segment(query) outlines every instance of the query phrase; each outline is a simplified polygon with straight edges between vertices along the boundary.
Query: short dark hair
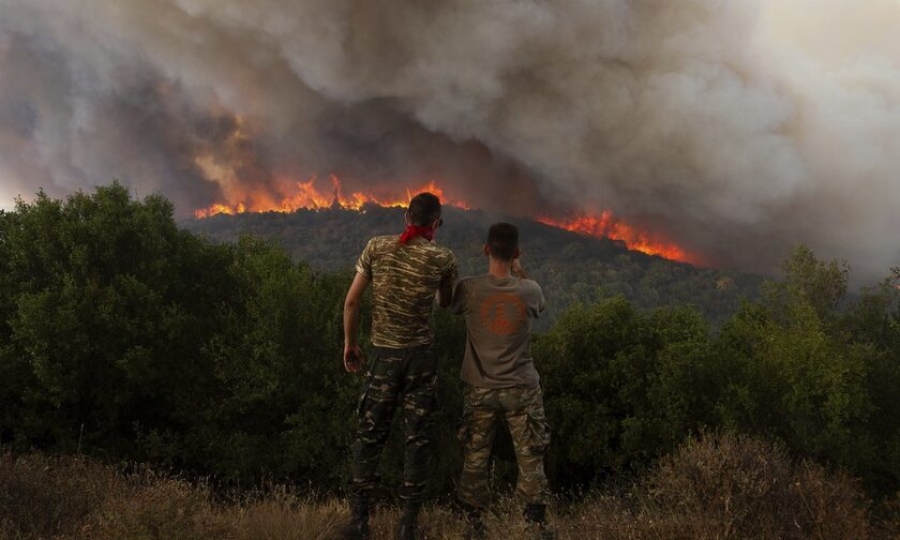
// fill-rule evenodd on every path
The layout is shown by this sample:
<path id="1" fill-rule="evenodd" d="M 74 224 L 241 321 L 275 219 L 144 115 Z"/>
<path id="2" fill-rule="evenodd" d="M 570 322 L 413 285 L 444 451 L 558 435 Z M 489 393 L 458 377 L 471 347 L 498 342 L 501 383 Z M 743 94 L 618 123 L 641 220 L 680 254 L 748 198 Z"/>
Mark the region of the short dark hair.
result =
<path id="1" fill-rule="evenodd" d="M 488 238 L 487 242 L 491 255 L 495 258 L 504 261 L 510 261 L 514 258 L 519 245 L 519 232 L 517 227 L 509 223 L 501 222 L 490 226 L 488 233 Z"/>
<path id="2" fill-rule="evenodd" d="M 407 212 L 411 224 L 417 226 L 426 226 L 430 225 L 435 221 L 441 218 L 441 204 L 439 198 L 432 193 L 422 192 L 413 197 L 410 201 Z"/>

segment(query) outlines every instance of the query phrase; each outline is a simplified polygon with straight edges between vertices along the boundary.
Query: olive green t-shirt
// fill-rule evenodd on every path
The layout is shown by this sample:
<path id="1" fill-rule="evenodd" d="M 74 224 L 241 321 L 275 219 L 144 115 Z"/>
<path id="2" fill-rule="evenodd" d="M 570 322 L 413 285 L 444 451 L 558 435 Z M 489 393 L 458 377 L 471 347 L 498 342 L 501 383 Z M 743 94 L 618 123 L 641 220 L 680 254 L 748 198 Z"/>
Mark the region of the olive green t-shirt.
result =
<path id="1" fill-rule="evenodd" d="M 372 300 L 372 342 L 375 346 L 391 348 L 404 348 L 431 344 L 434 336 L 431 321 L 435 295 L 442 283 L 453 283 L 458 276 L 454 255 L 450 249 L 420 237 L 414 237 L 405 245 L 400 244 L 398 235 L 374 237 L 367 244 L 356 265 L 356 270 L 371 281 L 373 293 Z"/>
<path id="2" fill-rule="evenodd" d="M 540 378 L 534 366 L 530 347 L 532 322 L 544 308 L 544 298 L 541 288 L 535 281 L 513 277 L 501 278 L 487 274 L 479 276 L 464 278 L 455 285 L 452 303 L 453 310 L 465 316 L 467 332 L 466 347 L 461 373 L 462 380 L 469 384 L 480 387 L 493 388 L 526 387 L 531 388 L 539 386 Z"/>

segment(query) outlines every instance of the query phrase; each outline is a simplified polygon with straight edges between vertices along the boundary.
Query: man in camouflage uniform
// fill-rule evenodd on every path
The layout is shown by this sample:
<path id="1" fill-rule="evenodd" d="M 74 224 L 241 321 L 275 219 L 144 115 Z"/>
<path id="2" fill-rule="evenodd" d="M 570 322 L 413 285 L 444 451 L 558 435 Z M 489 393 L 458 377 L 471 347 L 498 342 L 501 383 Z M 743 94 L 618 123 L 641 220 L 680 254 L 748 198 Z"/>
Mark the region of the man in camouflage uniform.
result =
<path id="1" fill-rule="evenodd" d="M 377 471 L 396 406 L 402 405 L 405 430 L 405 447 L 403 481 L 399 494 L 403 502 L 403 513 L 398 529 L 398 539 L 414 540 L 416 536 L 416 521 L 423 500 L 431 459 L 430 425 L 433 417 L 437 371 L 437 357 L 432 349 L 433 333 L 431 318 L 436 292 L 441 306 L 448 307 L 457 272 L 453 252 L 433 241 L 437 228 L 442 224 L 440 200 L 432 194 L 422 192 L 411 199 L 406 215 L 407 227 L 402 235 L 375 237 L 368 242 L 356 265 L 357 272 L 346 297 L 344 309 L 344 363 L 346 370 L 355 374 L 366 366 L 366 357 L 357 342 L 360 307 L 364 290 L 372 284 L 372 338 L 373 358 L 366 374 L 366 381 L 359 401 L 357 434 L 353 449 L 352 477 L 350 486 L 352 518 L 340 531 L 346 539 L 370 539 L 368 520 L 372 492 L 378 481 Z"/>
<path id="2" fill-rule="evenodd" d="M 546 524 L 546 506 L 549 495 L 542 460 L 550 441 L 550 433 L 544 414 L 539 375 L 534 366 L 530 350 L 531 323 L 545 307 L 541 286 L 526 277 L 519 262 L 518 229 L 509 223 L 497 223 L 490 227 L 484 252 L 489 258 L 489 273 L 460 280 L 453 291 L 453 310 L 466 316 L 467 340 L 461 375 L 465 382 L 462 439 L 465 456 L 457 497 L 466 513 L 467 539 L 483 539 L 486 533 L 481 516 L 489 504 L 488 469 L 496 428 L 501 416 L 505 418 L 514 444 L 518 464 L 517 497 L 523 503 L 527 537 L 537 539 L 553 539 L 556 533 Z"/>

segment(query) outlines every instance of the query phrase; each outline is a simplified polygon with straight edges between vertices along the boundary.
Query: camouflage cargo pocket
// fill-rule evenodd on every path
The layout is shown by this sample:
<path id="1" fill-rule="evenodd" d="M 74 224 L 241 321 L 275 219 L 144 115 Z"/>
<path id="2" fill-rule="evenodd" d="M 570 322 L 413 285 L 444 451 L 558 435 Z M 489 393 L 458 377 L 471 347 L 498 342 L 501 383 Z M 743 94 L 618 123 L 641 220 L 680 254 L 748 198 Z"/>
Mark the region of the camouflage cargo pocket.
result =
<path id="1" fill-rule="evenodd" d="M 551 431 L 547 422 L 543 406 L 542 397 L 542 392 L 540 388 L 525 390 L 522 395 L 524 406 L 525 404 L 527 419 L 527 446 L 533 455 L 540 455 L 544 454 L 551 441 Z"/>

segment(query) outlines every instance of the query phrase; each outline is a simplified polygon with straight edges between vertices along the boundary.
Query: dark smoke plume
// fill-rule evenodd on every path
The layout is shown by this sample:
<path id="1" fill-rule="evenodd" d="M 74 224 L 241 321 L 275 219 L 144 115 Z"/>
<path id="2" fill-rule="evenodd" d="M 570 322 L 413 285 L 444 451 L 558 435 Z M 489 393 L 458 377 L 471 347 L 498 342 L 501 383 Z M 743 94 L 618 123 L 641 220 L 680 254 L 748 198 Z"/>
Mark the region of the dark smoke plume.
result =
<path id="1" fill-rule="evenodd" d="M 247 191 L 276 200 L 288 193 L 292 181 L 338 174 L 348 191 L 388 185 L 412 186 L 435 180 L 470 205 L 517 214 L 612 211 L 627 222 L 662 235 L 720 265 L 770 272 L 794 244 L 805 243 L 823 258 L 846 258 L 858 279 L 877 279 L 900 259 L 900 63 L 900 4 L 895 0 L 606 0 L 436 0 L 422 3 L 409 0 L 0 0 L 0 205 L 8 206 L 17 194 L 28 198 L 40 187 L 56 197 L 118 178 L 141 196 L 158 191 L 172 200 L 182 215 Z"/>

